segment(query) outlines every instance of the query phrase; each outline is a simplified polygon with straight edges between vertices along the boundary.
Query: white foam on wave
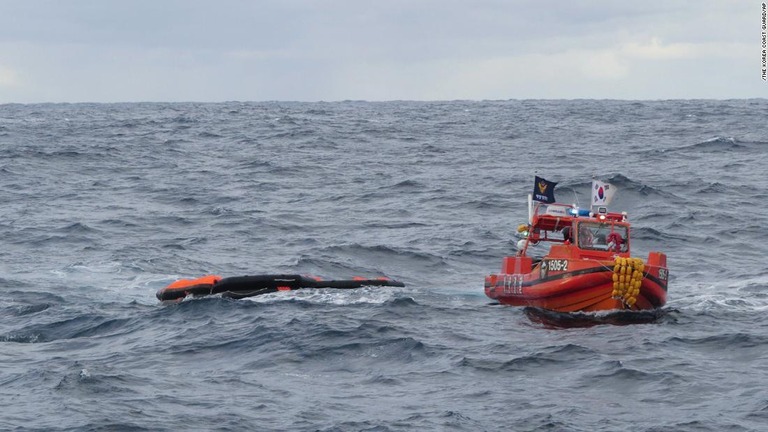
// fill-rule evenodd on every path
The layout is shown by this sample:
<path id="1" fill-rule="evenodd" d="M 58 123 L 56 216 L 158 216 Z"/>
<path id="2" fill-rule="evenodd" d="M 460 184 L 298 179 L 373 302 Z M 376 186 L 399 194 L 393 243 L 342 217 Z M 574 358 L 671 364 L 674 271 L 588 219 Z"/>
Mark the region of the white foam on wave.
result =
<path id="1" fill-rule="evenodd" d="M 728 142 L 726 143 L 736 143 L 736 141 L 735 137 L 716 136 L 709 139 L 703 141 L 703 143 Z"/>
<path id="2" fill-rule="evenodd" d="M 671 299 L 666 305 L 683 309 L 690 309 L 700 311 L 724 310 L 761 311 L 768 309 L 768 275 L 756 275 L 752 277 L 738 279 L 730 283 L 702 284 L 692 287 L 685 296 Z"/>
<path id="3" fill-rule="evenodd" d="M 402 288 L 380 287 L 365 287 L 354 289 L 333 289 L 329 288 L 319 289 L 303 289 L 291 291 L 273 293 L 245 298 L 245 300 L 263 303 L 270 303 L 288 301 L 299 301 L 314 304 L 349 305 L 360 304 L 368 304 L 377 305 L 384 304 L 397 298 L 402 296 L 404 292 Z"/>
<path id="4" fill-rule="evenodd" d="M 81 279 L 83 278 L 91 280 L 98 277 L 96 275 L 121 273 L 123 267 L 121 263 L 117 261 L 103 261 L 89 264 L 80 262 L 73 263 L 59 269 L 50 270 L 50 273 L 59 278 L 66 279 Z"/>
<path id="5" fill-rule="evenodd" d="M 133 264 L 116 261 L 102 261 L 91 263 L 76 262 L 57 269 L 50 270 L 50 272 L 60 284 L 73 292 L 87 293 L 90 298 L 99 301 L 108 301 L 121 302 L 126 300 L 148 305 L 157 304 L 155 292 L 159 289 L 180 278 L 178 275 L 164 275 L 139 271 Z"/>

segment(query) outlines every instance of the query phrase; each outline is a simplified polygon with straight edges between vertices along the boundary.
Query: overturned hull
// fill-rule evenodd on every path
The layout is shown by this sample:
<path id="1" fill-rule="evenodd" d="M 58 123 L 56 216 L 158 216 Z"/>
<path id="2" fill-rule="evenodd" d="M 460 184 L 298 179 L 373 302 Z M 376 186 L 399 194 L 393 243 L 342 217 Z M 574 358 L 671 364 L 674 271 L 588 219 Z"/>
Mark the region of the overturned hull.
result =
<path id="1" fill-rule="evenodd" d="M 288 291 L 306 288 L 321 288 L 352 289 L 370 286 L 404 287 L 403 283 L 386 277 L 372 278 L 357 277 L 346 280 L 327 280 L 317 277 L 292 274 L 269 274 L 265 275 L 257 275 L 230 277 L 223 278 L 216 275 L 208 275 L 195 279 L 184 279 L 176 281 L 161 289 L 155 294 L 160 301 L 177 301 L 189 296 L 203 296 L 219 294 L 226 297 L 235 298 L 242 298 L 283 291 Z"/>

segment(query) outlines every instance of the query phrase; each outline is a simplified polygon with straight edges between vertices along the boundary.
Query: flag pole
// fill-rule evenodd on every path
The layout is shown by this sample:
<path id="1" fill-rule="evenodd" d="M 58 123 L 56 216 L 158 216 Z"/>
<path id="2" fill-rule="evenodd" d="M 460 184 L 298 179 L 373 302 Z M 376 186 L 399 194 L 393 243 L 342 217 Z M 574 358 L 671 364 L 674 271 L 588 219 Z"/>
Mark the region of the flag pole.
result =
<path id="1" fill-rule="evenodd" d="M 532 194 L 528 194 L 527 196 L 528 206 L 528 224 L 531 225 L 532 223 L 533 209 L 533 205 Z"/>

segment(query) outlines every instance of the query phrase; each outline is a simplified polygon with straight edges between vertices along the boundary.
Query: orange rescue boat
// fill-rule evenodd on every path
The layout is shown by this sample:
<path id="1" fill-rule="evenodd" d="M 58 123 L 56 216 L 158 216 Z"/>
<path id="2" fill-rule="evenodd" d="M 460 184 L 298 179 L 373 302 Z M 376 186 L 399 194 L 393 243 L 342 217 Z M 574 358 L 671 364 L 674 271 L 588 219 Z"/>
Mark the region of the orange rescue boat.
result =
<path id="1" fill-rule="evenodd" d="M 517 255 L 504 257 L 500 273 L 485 276 L 485 292 L 488 297 L 506 305 L 536 307 L 559 312 L 579 312 L 626 310 L 650 310 L 662 307 L 666 303 L 668 274 L 666 255 L 660 252 L 650 252 L 646 260 L 631 257 L 630 224 L 625 213 L 612 213 L 602 206 L 595 213 L 569 205 L 554 203 L 537 203 L 535 209 L 529 195 L 529 224 L 520 226 L 518 230 L 524 239 L 519 242 Z M 527 255 L 528 247 L 542 242 L 551 243 L 550 251 L 538 261 Z"/>

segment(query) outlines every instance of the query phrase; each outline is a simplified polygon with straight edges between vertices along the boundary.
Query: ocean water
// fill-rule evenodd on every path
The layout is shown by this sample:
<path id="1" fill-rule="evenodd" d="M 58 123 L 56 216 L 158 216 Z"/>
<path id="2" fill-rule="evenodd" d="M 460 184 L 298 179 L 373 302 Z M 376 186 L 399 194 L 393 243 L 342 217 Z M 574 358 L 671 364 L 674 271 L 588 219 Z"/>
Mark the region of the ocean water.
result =
<path id="1" fill-rule="evenodd" d="M 474 431 L 763 431 L 768 427 L 768 182 L 768 100 L 755 100 L 414 102 L 99 104 L 0 105 L 0 393 L 2 430 L 89 431 L 105 430 Z M 610 209 L 627 211 L 633 224 L 633 256 L 645 257 L 652 250 L 667 252 L 670 270 L 668 305 L 650 314 L 553 316 L 536 310 L 496 305 L 483 294 L 483 276 L 499 270 L 502 256 L 514 253 L 514 230 L 527 216 L 526 201 L 535 174 L 557 182 L 558 201 L 586 205 L 593 176 L 619 188 Z M 406 282 L 406 288 L 364 288 L 356 291 L 302 290 L 238 300 L 211 297 L 161 305 L 154 292 L 176 279 L 210 273 L 226 276 L 266 273 L 303 273 L 335 278 L 385 275 Z"/>

